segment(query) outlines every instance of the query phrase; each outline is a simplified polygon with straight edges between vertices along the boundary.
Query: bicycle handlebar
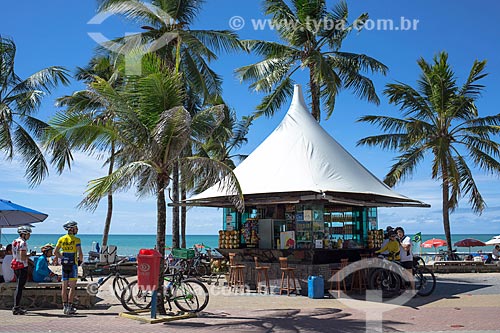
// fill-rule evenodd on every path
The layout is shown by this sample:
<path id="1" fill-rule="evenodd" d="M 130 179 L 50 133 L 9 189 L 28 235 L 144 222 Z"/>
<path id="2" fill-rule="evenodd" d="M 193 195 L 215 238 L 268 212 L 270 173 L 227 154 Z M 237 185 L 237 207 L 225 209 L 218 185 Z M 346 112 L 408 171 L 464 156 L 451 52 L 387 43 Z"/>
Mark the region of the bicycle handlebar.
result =
<path id="1" fill-rule="evenodd" d="M 103 267 L 114 268 L 115 268 L 121 264 L 130 260 L 127 258 L 125 258 L 121 260 L 116 263 L 105 266 Z"/>

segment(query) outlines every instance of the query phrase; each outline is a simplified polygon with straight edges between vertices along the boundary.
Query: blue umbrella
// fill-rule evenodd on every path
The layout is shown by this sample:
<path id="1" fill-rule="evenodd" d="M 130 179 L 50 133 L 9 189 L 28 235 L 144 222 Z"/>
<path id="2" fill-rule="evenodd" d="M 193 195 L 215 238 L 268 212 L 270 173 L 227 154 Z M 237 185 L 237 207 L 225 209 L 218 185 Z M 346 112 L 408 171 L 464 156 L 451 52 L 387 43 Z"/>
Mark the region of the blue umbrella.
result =
<path id="1" fill-rule="evenodd" d="M 48 215 L 40 212 L 11 202 L 11 201 L 0 199 L 0 237 L 1 235 L 1 228 L 8 227 L 15 227 L 44 221 L 48 216 Z"/>

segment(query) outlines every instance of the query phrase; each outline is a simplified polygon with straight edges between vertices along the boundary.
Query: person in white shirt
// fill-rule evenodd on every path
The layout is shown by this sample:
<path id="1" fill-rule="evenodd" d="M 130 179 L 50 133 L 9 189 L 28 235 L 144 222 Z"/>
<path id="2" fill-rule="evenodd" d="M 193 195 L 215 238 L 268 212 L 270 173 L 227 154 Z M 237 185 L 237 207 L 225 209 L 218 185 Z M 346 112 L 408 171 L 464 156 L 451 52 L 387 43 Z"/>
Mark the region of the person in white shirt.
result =
<path id="1" fill-rule="evenodd" d="M 492 256 L 493 260 L 499 260 L 500 258 L 500 245 L 496 245 L 492 252 Z"/>
<path id="2" fill-rule="evenodd" d="M 14 271 L 11 266 L 12 258 L 13 260 L 12 250 L 12 246 L 10 243 L 6 248 L 6 253 L 2 263 L 2 272 L 4 279 L 5 282 L 15 282 L 15 276 Z"/>
<path id="3" fill-rule="evenodd" d="M 412 290 L 415 290 L 415 282 L 413 276 L 413 262 L 412 243 L 410 237 L 405 235 L 404 229 L 401 227 L 397 227 L 395 230 L 398 234 L 400 245 L 400 260 L 401 264 L 406 270 L 407 278 L 410 282 Z"/>
<path id="4" fill-rule="evenodd" d="M 27 240 L 29 240 L 32 230 L 30 226 L 19 226 L 17 232 L 18 230 L 19 237 L 12 242 L 12 250 L 13 258 L 11 264 L 15 274 L 17 282 L 17 286 L 14 299 L 13 315 L 24 315 L 28 312 L 20 307 L 23 290 L 28 278 L 28 249 Z"/>

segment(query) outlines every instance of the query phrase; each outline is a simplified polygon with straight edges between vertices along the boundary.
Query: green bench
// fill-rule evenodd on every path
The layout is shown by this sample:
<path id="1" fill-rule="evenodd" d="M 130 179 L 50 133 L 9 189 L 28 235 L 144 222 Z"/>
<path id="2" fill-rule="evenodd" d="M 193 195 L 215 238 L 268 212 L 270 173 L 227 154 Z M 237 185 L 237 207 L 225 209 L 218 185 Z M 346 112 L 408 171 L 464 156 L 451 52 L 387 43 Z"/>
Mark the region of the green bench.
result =
<path id="1" fill-rule="evenodd" d="M 21 306 L 29 309 L 38 308 L 62 308 L 61 287 L 61 283 L 48 283 L 27 282 L 23 291 Z M 89 282 L 82 282 L 78 281 L 77 283 L 74 303 L 77 308 L 83 308 L 88 309 L 93 307 L 97 301 L 97 297 L 86 292 Z M 0 283 L 0 308 L 5 309 L 11 309 L 13 306 L 13 299 L 16 287 L 16 283 Z"/>

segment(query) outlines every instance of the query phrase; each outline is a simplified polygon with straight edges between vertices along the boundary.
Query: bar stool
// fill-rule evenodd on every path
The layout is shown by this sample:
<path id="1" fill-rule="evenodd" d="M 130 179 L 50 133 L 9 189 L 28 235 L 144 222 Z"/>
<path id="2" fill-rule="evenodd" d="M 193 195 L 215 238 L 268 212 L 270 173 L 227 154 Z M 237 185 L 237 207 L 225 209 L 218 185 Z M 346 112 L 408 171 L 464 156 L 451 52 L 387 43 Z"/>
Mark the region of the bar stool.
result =
<path id="1" fill-rule="evenodd" d="M 351 290 L 353 291 L 355 290 L 361 292 L 366 290 L 367 288 L 367 270 L 365 269 L 361 269 L 354 272 L 353 271 Z M 361 260 L 361 261 L 368 258 L 370 254 L 360 254 Z"/>
<path id="2" fill-rule="evenodd" d="M 280 269 L 282 273 L 281 277 L 280 294 L 281 295 L 283 291 L 287 291 L 287 295 L 290 295 L 290 292 L 295 292 L 297 295 L 297 291 L 295 279 L 295 273 L 294 275 L 295 268 L 293 268 L 288 266 L 288 261 L 287 257 L 279 257 L 280 267 Z M 293 282 L 293 288 L 291 288 L 290 278 Z M 286 287 L 285 284 L 285 279 L 286 281 Z"/>
<path id="3" fill-rule="evenodd" d="M 267 288 L 268 295 L 269 294 L 271 294 L 270 289 L 270 284 L 268 275 L 268 271 L 270 267 L 271 266 L 261 266 L 258 261 L 258 257 L 254 256 L 255 267 L 256 271 L 256 290 L 259 294 L 261 289 L 260 286 L 260 282 L 265 283 L 265 286 L 262 286 L 265 288 L 264 293 Z"/>
<path id="4" fill-rule="evenodd" d="M 228 284 L 230 288 L 235 290 L 242 287 L 244 292 L 245 292 L 244 270 L 245 266 L 243 265 L 238 265 L 235 260 L 236 253 L 229 253 L 229 269 L 230 267 L 229 276 L 229 282 Z"/>
<path id="5" fill-rule="evenodd" d="M 340 267 L 337 269 L 332 269 L 332 274 L 330 287 L 330 291 L 336 290 L 337 292 L 337 298 L 340 298 L 340 294 L 341 290 L 342 290 L 347 293 L 347 290 L 345 278 L 343 270 L 348 264 L 348 260 L 346 257 L 345 259 L 341 259 Z M 336 287 L 334 290 L 333 286 L 335 282 L 336 283 Z M 341 284 L 343 284 L 343 288 L 341 289 Z"/>

